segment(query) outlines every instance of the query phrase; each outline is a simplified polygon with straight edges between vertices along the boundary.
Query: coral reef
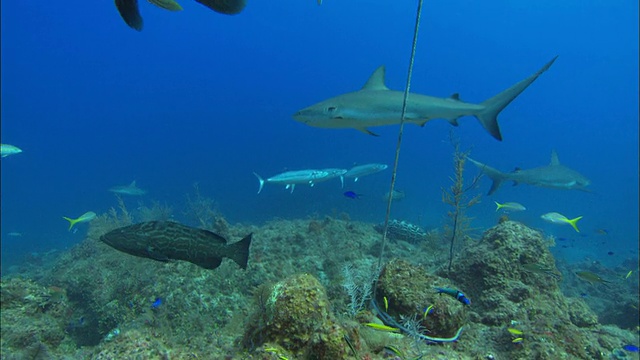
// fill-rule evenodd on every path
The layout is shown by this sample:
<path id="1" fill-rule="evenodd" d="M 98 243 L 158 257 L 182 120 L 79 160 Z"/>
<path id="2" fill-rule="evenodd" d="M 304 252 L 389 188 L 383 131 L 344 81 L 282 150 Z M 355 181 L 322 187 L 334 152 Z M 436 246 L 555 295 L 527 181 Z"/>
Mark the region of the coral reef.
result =
<path id="1" fill-rule="evenodd" d="M 434 288 L 438 287 L 443 288 L 447 287 L 457 288 L 447 280 L 436 275 L 429 274 L 419 267 L 399 259 L 393 259 L 384 267 L 377 284 L 376 300 L 377 304 L 387 304 L 385 312 L 396 319 L 417 319 L 418 325 L 425 330 L 429 337 L 438 338 L 453 338 L 466 321 L 466 307 L 451 296 L 438 294 Z M 429 308 L 428 315 L 425 309 Z"/>
<path id="2" fill-rule="evenodd" d="M 229 224 L 219 213 L 205 209 L 213 202 L 200 197 L 195 223 L 203 221 L 208 229 L 223 232 L 232 241 L 251 231 L 254 235 L 247 271 L 226 260 L 213 272 L 182 261 L 163 263 L 124 254 L 97 241 L 99 236 L 110 229 L 147 216 L 166 216 L 168 208 L 156 202 L 151 209 L 128 212 L 123 204 L 92 221 L 86 240 L 49 261 L 29 262 L 17 278 L 4 274 L 0 286 L 2 317 L 1 360 L 29 358 L 262 359 L 386 359 L 392 358 L 467 359 L 598 359 L 622 358 L 621 344 L 634 344 L 636 333 L 600 324 L 588 298 L 578 296 L 582 290 L 609 300 L 612 308 L 599 311 L 613 321 L 622 317 L 635 318 L 629 309 L 635 298 L 629 281 L 611 283 L 609 288 L 584 284 L 572 273 L 579 269 L 596 272 L 611 280 L 614 274 L 593 261 L 558 269 L 549 248 L 553 241 L 521 224 L 507 220 L 488 230 L 480 241 L 468 240 L 453 264 L 451 273 L 447 271 L 448 249 L 431 241 L 413 243 L 398 240 L 386 249 L 391 260 L 379 272 L 376 266 L 381 237 L 370 224 L 350 220 L 347 216 L 289 220 L 273 220 L 261 226 Z M 437 294 L 436 287 L 459 289 L 472 301 L 467 306 L 449 294 Z M 389 318 L 402 327 L 400 334 L 375 328 Z M 379 273 L 375 302 L 379 310 L 370 307 L 371 284 Z M 427 345 L 429 337 L 458 340 Z M 566 288 L 564 295 L 558 280 L 561 271 Z M 508 327 L 522 332 L 517 342 Z"/>
<path id="3" fill-rule="evenodd" d="M 308 274 L 295 275 L 262 290 L 262 295 L 258 297 L 259 305 L 248 326 L 243 343 L 248 347 L 259 346 L 265 343 L 281 347 L 289 354 L 306 358 L 331 359 L 346 359 L 346 353 L 344 339 L 346 332 L 338 323 L 330 309 L 330 304 L 324 288 L 317 279 Z"/>

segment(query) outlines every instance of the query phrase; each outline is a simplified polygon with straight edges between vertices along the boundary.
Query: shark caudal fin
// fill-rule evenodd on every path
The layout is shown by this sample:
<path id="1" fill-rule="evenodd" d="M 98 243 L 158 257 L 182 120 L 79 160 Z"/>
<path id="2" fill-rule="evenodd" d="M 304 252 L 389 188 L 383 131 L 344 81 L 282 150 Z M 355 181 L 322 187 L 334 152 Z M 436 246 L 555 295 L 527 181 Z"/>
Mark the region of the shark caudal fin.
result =
<path id="1" fill-rule="evenodd" d="M 231 259 L 239 265 L 242 269 L 246 269 L 247 267 L 249 255 L 249 250 L 252 239 L 252 233 L 243 238 L 243 239 L 237 242 L 227 246 L 227 252 L 226 256 Z"/>
<path id="2" fill-rule="evenodd" d="M 487 195 L 491 195 L 499 188 L 503 181 L 508 180 L 507 174 L 503 173 L 498 170 L 488 166 L 484 164 L 467 157 L 467 159 L 479 168 L 485 174 L 493 181 L 492 185 Z"/>
<path id="3" fill-rule="evenodd" d="M 544 66 L 534 74 L 527 78 L 515 84 L 514 85 L 480 104 L 484 106 L 484 109 L 476 114 L 475 116 L 486 130 L 495 138 L 501 142 L 502 137 L 497 120 L 498 114 L 521 93 L 543 73 L 550 68 L 550 67 L 557 58 L 556 56 Z"/>
<path id="4" fill-rule="evenodd" d="M 254 171 L 254 175 L 258 178 L 259 184 L 259 188 L 257 193 L 259 194 L 263 188 L 263 187 L 265 183 L 264 179 L 256 173 Z"/>

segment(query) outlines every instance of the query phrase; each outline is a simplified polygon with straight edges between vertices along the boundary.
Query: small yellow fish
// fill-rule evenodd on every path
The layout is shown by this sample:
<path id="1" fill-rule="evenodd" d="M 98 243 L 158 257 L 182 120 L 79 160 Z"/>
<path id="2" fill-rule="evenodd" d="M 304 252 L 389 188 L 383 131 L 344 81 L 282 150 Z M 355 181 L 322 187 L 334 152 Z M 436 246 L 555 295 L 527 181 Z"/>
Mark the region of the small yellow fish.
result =
<path id="1" fill-rule="evenodd" d="M 584 217 L 582 216 L 572 219 L 570 219 L 563 215 L 559 213 L 555 212 L 551 212 L 542 215 L 541 218 L 546 221 L 551 223 L 558 224 L 569 224 L 573 227 L 576 232 L 580 232 L 577 226 L 578 221 Z"/>
<path id="2" fill-rule="evenodd" d="M 503 209 L 507 211 L 522 211 L 526 210 L 526 206 L 525 208 L 522 204 L 515 202 L 507 202 L 502 204 L 495 201 L 493 202 L 496 204 L 496 212 L 500 210 L 501 209 Z"/>
<path id="3" fill-rule="evenodd" d="M 402 359 L 404 359 L 404 353 L 396 347 L 391 345 L 388 345 L 383 348 L 394 354 Z"/>
<path id="4" fill-rule="evenodd" d="M 631 269 L 627 274 L 626 273 L 625 279 L 628 279 L 631 275 L 633 272 Z"/>
<path id="5" fill-rule="evenodd" d="M 431 305 L 425 309 L 423 316 L 423 320 L 426 319 L 427 316 L 431 310 L 434 306 L 433 304 Z"/>
<path id="6" fill-rule="evenodd" d="M 514 328 L 508 328 L 507 331 L 514 335 L 522 335 L 523 333 L 522 331 Z"/>
<path id="7" fill-rule="evenodd" d="M 384 297 L 383 298 L 385 308 L 385 312 L 388 312 L 388 300 L 386 296 Z"/>
<path id="8" fill-rule="evenodd" d="M 376 330 L 391 332 L 400 332 L 400 329 L 384 325 L 376 323 L 366 323 L 364 325 Z"/>
<path id="9" fill-rule="evenodd" d="M 69 217 L 64 217 L 62 218 L 68 221 L 69 221 L 70 225 L 68 230 L 71 230 L 75 224 L 80 223 L 88 222 L 96 218 L 96 213 L 91 211 L 88 211 L 76 219 L 68 218 Z"/>
<path id="10" fill-rule="evenodd" d="M 598 275 L 594 273 L 587 271 L 579 271 L 575 273 L 578 277 L 592 284 L 597 283 L 608 284 L 612 282 L 603 279 Z"/>
<path id="11" fill-rule="evenodd" d="M 524 339 L 521 337 L 519 337 L 514 339 L 513 338 L 512 343 L 517 344 L 522 343 Z"/>

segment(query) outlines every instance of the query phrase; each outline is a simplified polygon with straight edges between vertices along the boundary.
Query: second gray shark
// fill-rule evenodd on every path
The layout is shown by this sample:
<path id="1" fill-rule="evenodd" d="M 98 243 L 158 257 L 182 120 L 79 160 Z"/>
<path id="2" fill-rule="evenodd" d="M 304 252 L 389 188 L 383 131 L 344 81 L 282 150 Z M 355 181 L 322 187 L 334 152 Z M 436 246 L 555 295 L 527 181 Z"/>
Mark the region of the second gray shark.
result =
<path id="1" fill-rule="evenodd" d="M 511 181 L 516 185 L 522 183 L 534 186 L 558 189 L 588 191 L 586 188 L 591 182 L 588 178 L 576 171 L 560 164 L 556 151 L 554 150 L 551 155 L 551 160 L 549 165 L 524 170 L 518 169 L 509 173 L 505 173 L 470 158 L 468 160 L 481 169 L 493 182 L 488 194 L 489 195 L 493 194 L 500 186 L 505 181 Z"/>
<path id="2" fill-rule="evenodd" d="M 135 179 L 134 181 L 127 185 L 115 186 L 109 189 L 109 191 L 117 194 L 133 196 L 140 196 L 144 195 L 148 192 L 147 191 L 138 187 L 137 187 L 136 183 Z"/>
<path id="3" fill-rule="evenodd" d="M 382 65 L 370 77 L 361 90 L 337 96 L 303 109 L 293 115 L 294 119 L 310 126 L 324 128 L 353 128 L 368 134 L 378 136 L 368 129 L 369 127 L 398 124 L 400 123 L 404 92 L 391 90 L 385 86 L 385 69 Z M 457 93 L 448 98 L 441 98 L 413 93 L 409 95 L 405 118 L 406 122 L 423 126 L 427 121 L 438 118 L 444 118 L 454 126 L 458 125 L 458 118 L 465 116 L 475 116 L 486 130 L 497 140 L 503 140 L 497 120 L 497 115 L 525 89 L 553 64 L 557 56 L 532 75 L 491 98 L 478 104 L 463 102 Z"/>

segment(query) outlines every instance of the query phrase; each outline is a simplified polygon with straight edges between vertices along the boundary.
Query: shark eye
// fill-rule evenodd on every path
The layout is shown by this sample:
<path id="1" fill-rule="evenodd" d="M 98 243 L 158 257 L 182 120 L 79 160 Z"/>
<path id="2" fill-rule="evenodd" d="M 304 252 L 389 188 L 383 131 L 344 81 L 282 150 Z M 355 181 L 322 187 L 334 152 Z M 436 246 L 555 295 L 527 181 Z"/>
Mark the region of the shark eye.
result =
<path id="1" fill-rule="evenodd" d="M 336 111 L 337 109 L 337 107 L 333 106 L 329 107 L 328 106 L 327 111 L 328 113 L 332 113 Z"/>

